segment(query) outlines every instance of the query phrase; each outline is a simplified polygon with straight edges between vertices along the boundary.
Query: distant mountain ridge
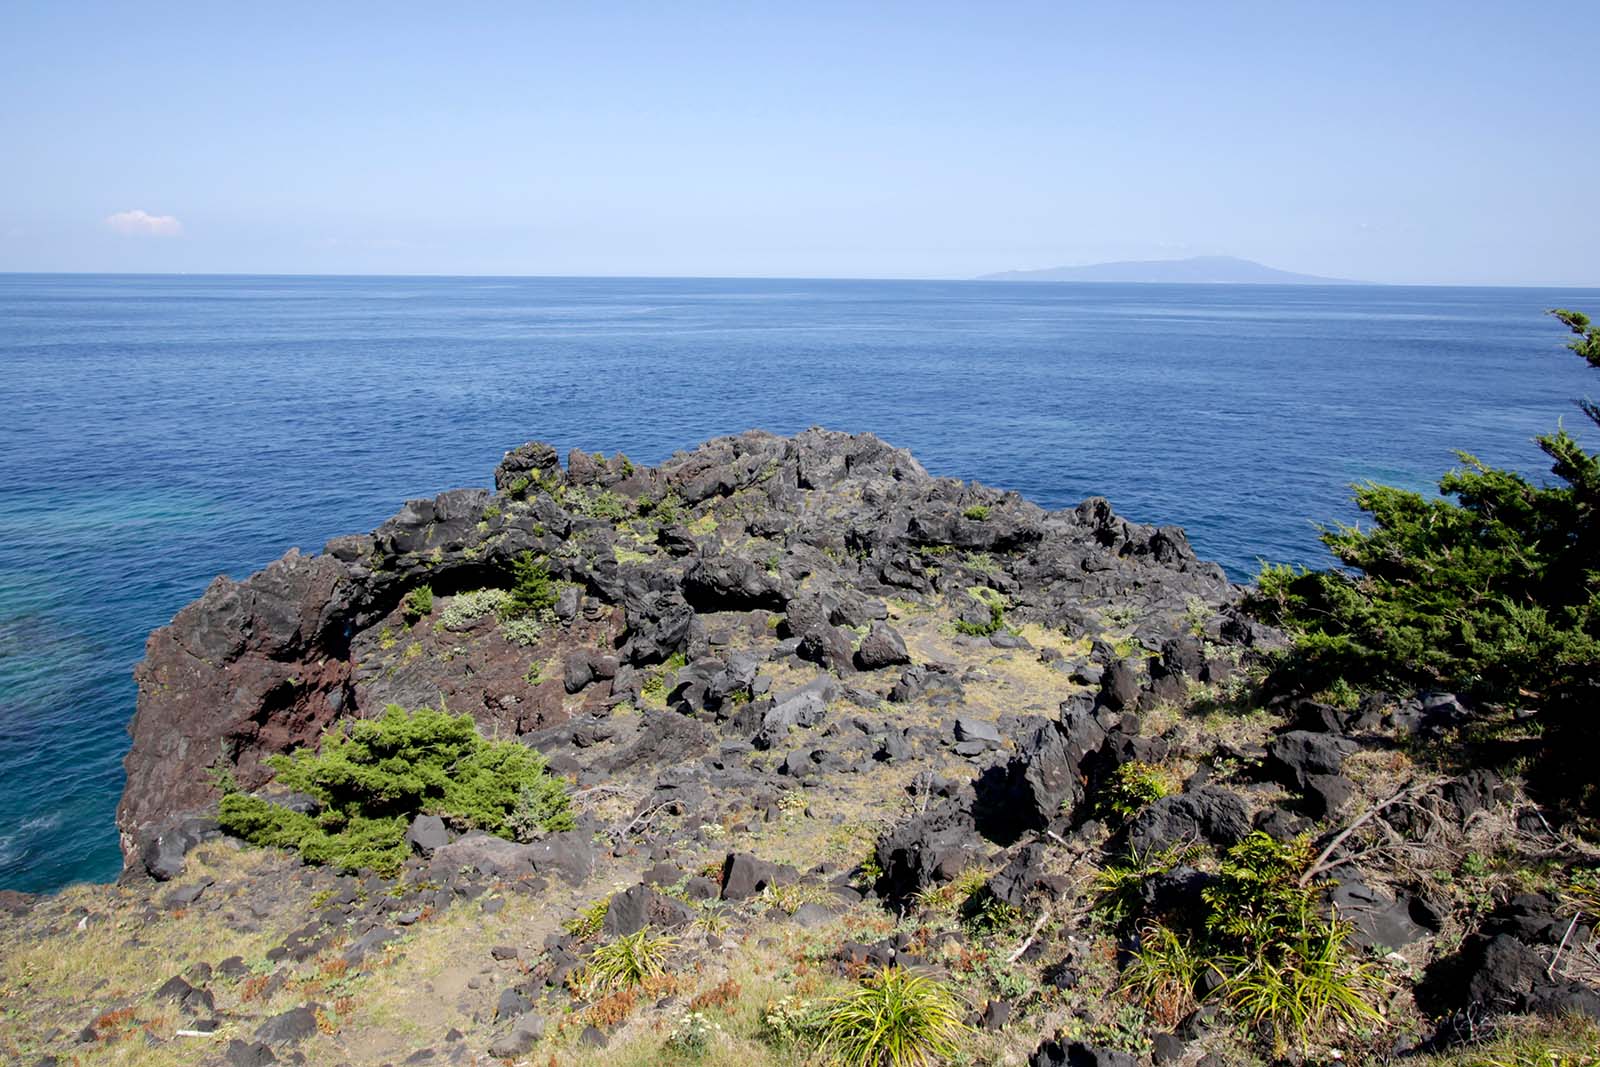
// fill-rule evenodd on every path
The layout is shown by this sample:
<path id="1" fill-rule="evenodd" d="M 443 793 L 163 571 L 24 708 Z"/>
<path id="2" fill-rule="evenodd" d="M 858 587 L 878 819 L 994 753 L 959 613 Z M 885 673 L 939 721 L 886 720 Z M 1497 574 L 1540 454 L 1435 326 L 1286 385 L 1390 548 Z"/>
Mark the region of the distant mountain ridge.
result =
<path id="1" fill-rule="evenodd" d="M 976 280 L 1147 283 L 1357 285 L 1366 283 L 1345 279 L 1329 278 L 1280 270 L 1249 260 L 1227 256 L 1200 256 L 1169 260 L 1121 261 L 1033 270 L 1013 270 L 982 275 Z"/>

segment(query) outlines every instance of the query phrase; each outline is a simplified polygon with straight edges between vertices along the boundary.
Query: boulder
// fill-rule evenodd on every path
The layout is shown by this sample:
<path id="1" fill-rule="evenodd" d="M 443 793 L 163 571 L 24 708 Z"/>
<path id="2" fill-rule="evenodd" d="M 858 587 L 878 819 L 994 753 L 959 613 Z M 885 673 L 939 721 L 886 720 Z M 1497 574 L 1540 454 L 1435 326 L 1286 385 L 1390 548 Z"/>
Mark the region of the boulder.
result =
<path id="1" fill-rule="evenodd" d="M 318 1029 L 315 1006 L 304 1005 L 269 1018 L 258 1027 L 253 1035 L 255 1041 L 269 1046 L 298 1043 L 315 1035 Z"/>
<path id="2" fill-rule="evenodd" d="M 1091 1045 L 1078 1041 L 1067 1043 L 1050 1040 L 1042 1043 L 1029 1058 L 1027 1067 L 1139 1067 L 1139 1060 L 1128 1053 Z"/>
<path id="3" fill-rule="evenodd" d="M 506 453 L 494 473 L 494 482 L 497 490 L 503 492 L 513 491 L 519 484 L 525 489 L 533 479 L 561 480 L 560 460 L 556 449 L 546 443 L 534 441 L 526 443 Z"/>
<path id="4" fill-rule="evenodd" d="M 802 636 L 795 652 L 799 657 L 840 673 L 847 673 L 853 669 L 853 655 L 850 639 L 839 628 L 832 626 L 820 626 L 810 630 Z"/>
<path id="5" fill-rule="evenodd" d="M 755 561 L 738 556 L 726 554 L 698 559 L 683 575 L 683 594 L 686 601 L 699 612 L 766 610 L 776 611 L 784 609 L 785 600 L 780 579 Z"/>
<path id="6" fill-rule="evenodd" d="M 1394 898 L 1361 882 L 1352 880 L 1338 883 L 1329 892 L 1329 906 L 1333 915 L 1351 923 L 1351 941 L 1358 946 L 1393 950 L 1403 948 L 1428 935 L 1429 931 L 1413 918 L 1409 897 Z"/>
<path id="7" fill-rule="evenodd" d="M 1344 759 L 1360 747 L 1350 738 L 1305 730 L 1293 730 L 1279 736 L 1269 743 L 1264 768 L 1272 779 L 1290 788 L 1305 790 L 1313 775 L 1338 775 Z"/>
<path id="8" fill-rule="evenodd" d="M 807 688 L 776 704 L 762 716 L 759 730 L 754 740 L 757 747 L 765 749 L 777 745 L 792 729 L 813 727 L 823 721 L 826 713 L 826 702 L 822 690 Z"/>
<path id="9" fill-rule="evenodd" d="M 792 868 L 765 861 L 747 853 L 730 853 L 725 859 L 722 875 L 721 899 L 728 901 L 742 901 L 758 894 L 770 884 L 788 884 L 798 879 L 798 873 Z"/>
<path id="10" fill-rule="evenodd" d="M 648 926 L 663 930 L 685 925 L 694 920 L 695 912 L 684 904 L 641 884 L 614 894 L 610 899 L 603 925 L 604 935 L 608 938 L 632 934 Z"/>
<path id="11" fill-rule="evenodd" d="M 1240 842 L 1252 829 L 1248 812 L 1241 798 L 1227 789 L 1215 786 L 1206 786 L 1192 792 L 1164 797 L 1153 802 L 1137 815 L 1127 829 L 1127 843 L 1130 850 L 1141 855 L 1163 850 L 1185 841 L 1202 841 L 1224 848 Z"/>
<path id="12" fill-rule="evenodd" d="M 449 844 L 451 836 L 442 819 L 435 815 L 418 815 L 413 820 L 406 834 L 406 840 L 415 851 L 426 857 L 432 855 L 434 851 Z"/>
<path id="13" fill-rule="evenodd" d="M 875 622 L 855 653 L 855 664 L 862 670 L 875 670 L 887 667 L 907 664 L 911 662 L 904 640 L 896 630 L 884 622 Z"/>
<path id="14" fill-rule="evenodd" d="M 874 854 L 882 872 L 878 890 L 892 900 L 905 900 L 926 887 L 953 879 L 979 857 L 982 845 L 971 813 L 954 801 L 944 801 L 905 821 L 878 839 Z"/>
<path id="15" fill-rule="evenodd" d="M 1045 828 L 1065 810 L 1075 807 L 1084 797 L 1084 782 L 1099 772 L 1099 753 L 1108 738 L 1105 729 L 1091 713 L 1081 708 L 1065 706 L 1059 721 L 1041 725 L 1019 745 L 1016 753 L 1001 770 L 989 772 L 980 778 L 977 817 L 986 835 L 1001 840 L 1012 839 L 1024 830 Z"/>

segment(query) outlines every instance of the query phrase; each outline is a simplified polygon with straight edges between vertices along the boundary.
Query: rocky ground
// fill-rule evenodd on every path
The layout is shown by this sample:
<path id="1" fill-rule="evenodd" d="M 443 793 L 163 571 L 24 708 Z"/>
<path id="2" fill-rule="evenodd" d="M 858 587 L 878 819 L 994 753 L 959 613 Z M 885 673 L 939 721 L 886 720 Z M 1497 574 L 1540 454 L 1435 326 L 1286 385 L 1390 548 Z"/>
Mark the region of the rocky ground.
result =
<path id="1" fill-rule="evenodd" d="M 148 643 L 120 820 L 129 867 L 120 884 L 0 900 L 0 1054 L 20 1063 L 823 1063 L 792 1023 L 810 1006 L 883 964 L 925 969 L 959 993 L 973 1027 L 967 1063 L 1220 1065 L 1275 1062 L 1475 1062 L 1472 1040 L 1493 1033 L 1559 1034 L 1573 1048 L 1597 1041 L 1595 849 L 1525 796 L 1515 767 L 1482 767 L 1468 757 L 1475 718 L 1451 695 L 1259 698 L 1259 669 L 1283 639 L 1238 610 L 1239 590 L 1191 552 L 1181 531 L 1130 524 L 1099 499 L 1053 514 L 997 489 L 928 476 L 912 457 L 873 438 L 812 431 L 788 439 L 759 434 L 717 440 L 652 469 L 532 443 L 509 453 L 486 489 L 413 502 L 372 535 L 337 539 L 319 556 L 290 555 L 242 584 L 221 579 Z M 220 788 L 272 789 L 263 757 L 312 742 L 339 717 L 371 715 L 390 702 L 470 712 L 485 735 L 523 739 L 571 780 L 579 827 L 520 844 L 417 819 L 411 859 L 397 878 L 340 874 L 219 836 L 213 814 Z M 1125 977 L 1142 933 L 1117 907 L 1159 917 L 1212 885 L 1226 850 L 1254 831 L 1310 842 L 1320 907 L 1350 923 L 1350 943 L 1383 991 L 1376 1020 L 1275 1041 L 1216 1001 L 1137 994 Z M 569 981 L 595 946 L 647 927 L 671 937 L 668 972 L 629 994 L 587 995 Z M 523 552 L 546 558 L 560 592 L 548 619 L 509 627 L 491 609 Z M 435 595 L 423 613 L 407 595 L 426 583 Z"/>

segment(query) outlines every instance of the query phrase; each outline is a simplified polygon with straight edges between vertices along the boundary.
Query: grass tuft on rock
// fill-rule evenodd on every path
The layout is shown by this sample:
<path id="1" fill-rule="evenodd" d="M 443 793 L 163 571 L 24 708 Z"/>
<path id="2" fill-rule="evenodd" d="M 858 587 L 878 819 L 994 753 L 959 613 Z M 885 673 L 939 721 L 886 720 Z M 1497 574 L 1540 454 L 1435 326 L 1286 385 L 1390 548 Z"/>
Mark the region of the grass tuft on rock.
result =
<path id="1" fill-rule="evenodd" d="M 413 816 L 436 813 L 455 825 L 509 837 L 520 831 L 569 829 L 573 825 L 565 783 L 549 773 L 542 755 L 513 741 L 488 741 L 479 735 L 471 717 L 421 707 L 413 712 L 391 704 L 379 718 L 335 724 L 321 739 L 320 750 L 305 749 L 267 759 L 280 786 L 315 798 L 317 810 L 306 814 L 260 797 L 239 793 L 223 797 L 218 815 L 225 830 L 255 844 L 296 849 L 307 862 L 332 865 L 341 869 L 393 873 L 409 854 L 403 837 Z"/>

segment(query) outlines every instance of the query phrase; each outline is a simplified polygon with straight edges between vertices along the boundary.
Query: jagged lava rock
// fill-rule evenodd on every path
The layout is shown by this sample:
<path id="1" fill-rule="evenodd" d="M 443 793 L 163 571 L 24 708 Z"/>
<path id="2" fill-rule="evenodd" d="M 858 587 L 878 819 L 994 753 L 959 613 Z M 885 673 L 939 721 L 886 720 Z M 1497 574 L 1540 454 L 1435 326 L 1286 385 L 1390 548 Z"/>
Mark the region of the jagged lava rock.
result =
<path id="1" fill-rule="evenodd" d="M 704 612 L 781 611 L 795 650 L 841 673 L 901 666 L 909 661 L 901 636 L 882 622 L 889 597 L 957 599 L 976 583 L 1005 591 L 1007 619 L 1078 631 L 1098 609 L 1114 605 L 1138 618 L 1141 640 L 1167 641 L 1186 632 L 1185 613 L 1196 598 L 1220 613 L 1239 599 L 1218 566 L 1197 559 L 1180 530 L 1130 523 L 1098 497 L 1063 511 L 1047 511 L 1012 493 L 980 490 L 990 509 L 981 521 L 964 515 L 977 486 L 930 475 L 910 454 L 871 436 L 812 429 L 787 439 L 757 431 L 713 440 L 651 468 L 574 453 L 563 473 L 554 447 L 534 441 L 510 451 L 494 474 L 494 489 L 462 489 L 411 502 L 371 534 L 335 538 L 319 556 L 291 552 L 242 582 L 222 577 L 149 639 L 136 673 L 139 692 L 118 823 L 130 869 L 156 826 L 215 804 L 220 770 L 251 791 L 271 780 L 264 758 L 314 742 L 338 718 L 380 711 L 384 702 L 448 704 L 497 736 L 531 736 L 638 694 L 640 673 L 678 653 L 697 663 L 709 652 Z M 560 591 L 551 624 L 528 646 L 508 639 L 491 617 L 443 622 L 443 604 L 471 589 L 510 587 L 512 562 L 528 551 L 544 559 Z M 675 712 L 602 768 L 683 760 L 711 746 L 701 724 Z M 658 524 L 654 545 L 627 539 L 596 503 L 602 491 L 629 509 L 673 497 L 688 514 Z M 713 713 L 748 694 L 754 665 L 726 665 L 726 677 L 703 670 L 684 706 Z M 428 583 L 438 597 L 434 617 L 413 627 L 400 606 L 407 592 Z M 933 566 L 925 553 L 954 549 L 983 554 L 993 563 L 980 573 L 947 553 Z M 153 848 L 154 866 L 171 873 L 182 848 Z M 1037 802 L 1058 791 L 1054 782 L 1034 781 Z M 846 627 L 871 628 L 857 649 Z"/>

